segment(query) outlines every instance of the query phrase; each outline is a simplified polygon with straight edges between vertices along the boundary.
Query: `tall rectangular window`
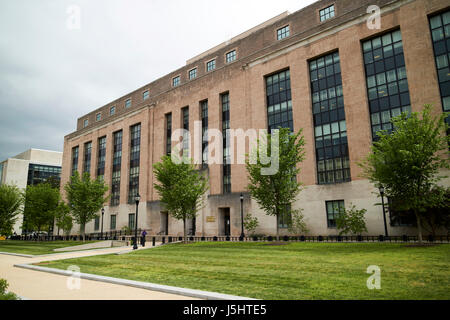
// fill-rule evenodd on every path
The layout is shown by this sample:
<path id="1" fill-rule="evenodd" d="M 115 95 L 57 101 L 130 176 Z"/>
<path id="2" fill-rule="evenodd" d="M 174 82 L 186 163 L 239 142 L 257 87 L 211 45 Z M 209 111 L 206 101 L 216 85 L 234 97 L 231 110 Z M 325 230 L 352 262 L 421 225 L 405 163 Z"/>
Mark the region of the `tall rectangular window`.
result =
<path id="1" fill-rule="evenodd" d="M 202 163 L 204 167 L 206 167 L 208 162 L 208 100 L 207 100 L 200 102 L 201 108 L 202 130 Z"/>
<path id="2" fill-rule="evenodd" d="M 135 226 L 135 215 L 134 213 L 130 213 L 129 216 L 128 221 L 128 225 L 129 229 L 134 230 Z"/>
<path id="3" fill-rule="evenodd" d="M 79 147 L 77 146 L 73 148 L 72 149 L 72 165 L 71 176 L 73 176 L 78 169 L 79 151 Z"/>
<path id="4" fill-rule="evenodd" d="M 147 100 L 149 97 L 149 90 L 147 90 L 143 92 L 143 100 Z"/>
<path id="5" fill-rule="evenodd" d="M 98 113 L 96 116 L 96 120 L 97 122 L 101 120 L 101 113 Z"/>
<path id="6" fill-rule="evenodd" d="M 216 67 L 216 60 L 214 60 L 216 59 L 212 60 L 208 62 L 207 63 L 207 70 L 208 72 L 214 70 Z"/>
<path id="7" fill-rule="evenodd" d="M 277 40 L 281 40 L 285 38 L 289 37 L 290 33 L 289 25 L 287 26 L 286 26 L 277 30 Z"/>
<path id="8" fill-rule="evenodd" d="M 350 173 L 349 158 L 343 95 L 341 74 L 339 53 L 335 52 L 309 62 L 314 121 L 317 174 L 319 184 L 329 184 L 350 181 Z"/>
<path id="9" fill-rule="evenodd" d="M 122 130 L 113 134 L 113 156 L 112 175 L 111 198 L 111 206 L 116 206 L 120 204 L 120 194 L 121 172 L 122 146 L 122 138 L 123 134 Z"/>
<path id="10" fill-rule="evenodd" d="M 100 218 L 101 217 L 97 216 L 95 218 L 94 226 L 94 230 L 97 231 L 99 230 L 100 222 Z"/>
<path id="11" fill-rule="evenodd" d="M 116 107 L 114 106 L 113 105 L 110 109 L 110 116 L 114 115 L 116 110 Z"/>
<path id="12" fill-rule="evenodd" d="M 335 12 L 334 5 L 332 5 L 319 11 L 320 20 L 321 22 L 329 19 L 335 16 Z"/>
<path id="13" fill-rule="evenodd" d="M 125 108 L 130 108 L 131 106 L 131 101 L 132 103 L 131 99 L 127 99 L 125 102 Z"/>
<path id="14" fill-rule="evenodd" d="M 222 112 L 222 123 L 223 145 L 223 193 L 231 193 L 231 170 L 230 147 L 230 139 L 229 135 L 230 123 L 230 108 L 229 93 L 221 94 Z"/>
<path id="15" fill-rule="evenodd" d="M 92 142 L 88 142 L 84 144 L 84 162 L 83 173 L 90 173 L 91 163 L 92 144 Z"/>
<path id="16" fill-rule="evenodd" d="M 110 230 L 115 230 L 116 228 L 116 224 L 117 216 L 115 215 L 111 215 L 110 222 Z"/>
<path id="17" fill-rule="evenodd" d="M 450 112 L 450 68 L 449 64 L 450 58 L 450 10 L 430 18 L 430 25 L 433 43 L 434 52 L 437 71 L 438 78 L 443 111 L 446 112 Z M 447 117 L 446 121 L 450 126 L 450 117 Z"/>
<path id="18" fill-rule="evenodd" d="M 171 143 L 172 135 L 172 114 L 170 113 L 165 115 L 166 121 L 166 155 L 171 155 L 172 141 Z"/>
<path id="19" fill-rule="evenodd" d="M 182 153 L 183 157 L 189 157 L 189 142 L 190 144 L 188 130 L 189 132 L 189 107 L 185 107 L 183 108 L 182 109 L 182 119 L 183 129 L 186 130 L 183 134 L 183 142 L 182 146 L 183 148 Z"/>
<path id="20" fill-rule="evenodd" d="M 336 220 L 339 214 L 340 210 L 345 208 L 344 201 L 342 200 L 338 200 L 340 201 L 328 201 L 326 202 L 327 220 L 328 228 L 336 228 Z"/>
<path id="21" fill-rule="evenodd" d="M 400 29 L 375 38 L 363 42 L 363 49 L 368 95 L 371 118 L 372 134 L 373 140 L 377 140 L 376 133 L 381 130 L 392 131 L 391 118 L 399 115 L 403 112 L 411 112 L 410 98 L 403 51 L 402 38 Z"/>
<path id="22" fill-rule="evenodd" d="M 85 119 L 83 123 L 83 126 L 84 128 L 88 126 L 89 124 L 89 120 L 87 119 Z"/>
<path id="23" fill-rule="evenodd" d="M 105 167 L 106 147 L 106 137 L 102 137 L 98 139 L 98 153 L 97 172 L 97 177 L 103 180 L 104 179 Z"/>
<path id="24" fill-rule="evenodd" d="M 133 204 L 135 201 L 135 197 L 139 191 L 139 183 L 140 161 L 140 149 L 141 129 L 141 125 L 137 124 L 130 128 L 130 136 L 131 140 L 130 147 L 130 163 L 129 180 L 129 184 L 128 203 Z"/>
<path id="25" fill-rule="evenodd" d="M 226 55 L 226 62 L 228 63 L 232 62 L 236 60 L 236 50 L 235 50 L 228 52 Z"/>
<path id="26" fill-rule="evenodd" d="M 292 102 L 291 97 L 290 74 L 289 69 L 267 77 L 266 78 L 266 91 L 267 97 L 268 119 L 268 128 L 270 132 L 274 129 L 278 129 L 279 127 L 288 128 L 293 132 L 293 125 Z"/>

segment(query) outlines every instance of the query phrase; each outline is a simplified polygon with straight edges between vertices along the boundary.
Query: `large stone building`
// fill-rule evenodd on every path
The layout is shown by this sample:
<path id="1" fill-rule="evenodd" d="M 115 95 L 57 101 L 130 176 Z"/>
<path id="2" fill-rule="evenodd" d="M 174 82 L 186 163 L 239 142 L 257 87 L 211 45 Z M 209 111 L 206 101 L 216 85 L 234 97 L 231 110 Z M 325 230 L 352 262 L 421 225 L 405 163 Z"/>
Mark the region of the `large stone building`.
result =
<path id="1" fill-rule="evenodd" d="M 0 185 L 3 184 L 14 185 L 23 190 L 29 185 L 35 185 L 45 181 L 49 178 L 53 177 L 59 180 L 61 174 L 62 152 L 42 150 L 38 149 L 29 149 L 29 150 L 0 162 Z M 21 235 L 22 229 L 23 216 L 21 213 L 14 226 L 14 232 Z"/>
<path id="2" fill-rule="evenodd" d="M 154 185 L 153 165 L 176 144 L 170 139 L 175 129 L 200 127 L 200 131 L 208 129 L 269 129 L 281 126 L 302 129 L 306 142 L 306 156 L 299 179 L 306 185 L 293 207 L 303 209 L 311 235 L 337 235 L 335 227 L 335 205 L 353 205 L 369 210 L 366 217 L 369 235 L 384 234 L 383 216 L 377 189 L 362 176 L 357 163 L 367 155 L 377 130 L 391 129 L 390 118 L 405 111 L 420 111 L 425 103 L 433 103 L 437 113 L 450 110 L 450 75 L 448 63 L 450 52 L 450 14 L 448 0 L 321 0 L 292 14 L 284 13 L 188 61 L 185 66 L 78 119 L 77 130 L 65 137 L 62 175 L 62 184 L 66 183 L 73 171 L 88 172 L 94 177 L 103 176 L 111 191 L 111 201 L 105 207 L 104 231 L 119 230 L 124 226 L 133 226 L 135 207 L 133 198 L 139 192 L 140 198 L 138 226 L 156 234 L 182 235 L 182 223 L 171 218 L 160 203 Z M 239 235 L 241 226 L 240 207 L 240 194 L 244 192 L 244 213 L 250 212 L 259 219 L 258 234 L 275 234 L 277 218 L 266 216 L 246 191 L 247 180 L 244 164 L 226 163 L 206 166 L 210 181 L 207 205 L 189 225 L 196 235 Z M 391 236 L 417 232 L 406 222 L 391 215 L 389 229 Z M 199 143 L 204 151 L 207 143 L 202 142 L 202 137 L 191 134 L 191 143 Z M 380 8 L 381 19 L 377 20 L 376 11 L 367 10 L 372 4 Z M 95 232 L 99 221 L 88 224 L 86 232 Z M 287 232 L 285 222 L 278 221 L 283 233 Z M 228 161 L 230 152 L 225 146 L 224 155 Z"/>

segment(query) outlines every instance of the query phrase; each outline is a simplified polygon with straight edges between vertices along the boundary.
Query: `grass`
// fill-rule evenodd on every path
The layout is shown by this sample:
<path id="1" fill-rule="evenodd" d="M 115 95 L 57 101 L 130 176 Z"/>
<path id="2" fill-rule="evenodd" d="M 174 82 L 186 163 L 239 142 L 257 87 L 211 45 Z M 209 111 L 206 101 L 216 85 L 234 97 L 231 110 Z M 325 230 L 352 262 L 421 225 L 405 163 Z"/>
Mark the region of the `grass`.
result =
<path id="1" fill-rule="evenodd" d="M 197 243 L 193 244 L 174 244 L 124 255 L 109 255 L 56 261 L 45 263 L 46 267 L 65 269 L 73 264 L 81 267 L 81 272 L 154 283 L 262 299 L 330 299 L 334 300 L 373 299 L 450 299 L 450 247 L 446 245 L 427 247 L 407 247 L 403 244 L 356 244 L 295 243 L 279 246 L 272 246 L 262 243 Z M 369 290 L 365 284 L 369 276 L 366 271 L 371 264 L 381 267 L 381 290 Z"/>
<path id="2" fill-rule="evenodd" d="M 22 254 L 37 255 L 47 254 L 52 253 L 57 253 L 53 249 L 61 248 L 79 245 L 91 243 L 97 241 L 88 241 L 84 242 L 76 241 L 42 241 L 38 242 L 30 241 L 25 241 L 7 240 L 5 241 L 0 241 L 0 252 L 5 252 Z"/>

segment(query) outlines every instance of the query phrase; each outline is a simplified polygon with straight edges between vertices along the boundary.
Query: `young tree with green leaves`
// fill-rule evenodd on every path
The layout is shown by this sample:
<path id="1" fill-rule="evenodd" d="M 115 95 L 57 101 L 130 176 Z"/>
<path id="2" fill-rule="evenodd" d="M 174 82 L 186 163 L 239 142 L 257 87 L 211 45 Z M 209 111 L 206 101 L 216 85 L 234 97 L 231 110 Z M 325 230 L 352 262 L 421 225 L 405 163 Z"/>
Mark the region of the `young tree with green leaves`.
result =
<path id="1" fill-rule="evenodd" d="M 22 212 L 22 205 L 24 201 L 23 194 L 17 187 L 12 185 L 2 184 L 0 187 L 0 235 L 4 235 L 7 236 L 12 234 L 14 225 L 17 219 L 18 214 Z"/>
<path id="2" fill-rule="evenodd" d="M 80 234 L 83 238 L 83 242 L 85 239 L 85 228 L 86 224 L 93 220 L 98 214 L 97 214 L 108 200 L 110 196 L 105 196 L 108 188 L 102 179 L 91 180 L 89 172 L 84 173 L 81 178 L 77 171 L 75 173 L 64 187 L 71 214 L 75 221 L 80 227 Z"/>
<path id="3" fill-rule="evenodd" d="M 249 233 L 253 235 L 255 231 L 259 224 L 258 219 L 257 217 L 253 217 L 251 213 L 247 213 L 247 214 L 244 218 L 244 229 Z"/>
<path id="4" fill-rule="evenodd" d="M 41 183 L 40 184 L 27 186 L 25 194 L 25 202 L 24 215 L 26 223 L 26 230 L 36 230 L 39 232 L 46 228 L 52 226 L 56 212 L 60 199 L 60 195 L 58 189 L 53 188 L 49 183 Z"/>
<path id="5" fill-rule="evenodd" d="M 59 237 L 60 229 L 62 229 L 64 234 L 67 235 L 67 230 L 69 234 L 73 226 L 73 219 L 70 214 L 70 210 L 69 206 L 62 201 L 61 200 L 57 207 L 55 213 L 55 222 L 57 229 L 58 227 L 57 234 Z"/>
<path id="6" fill-rule="evenodd" d="M 289 232 L 296 235 L 305 234 L 309 233 L 309 229 L 306 224 L 302 208 L 297 210 L 292 210 L 291 213 L 291 219 L 288 228 Z"/>
<path id="7" fill-rule="evenodd" d="M 157 182 L 154 186 L 160 197 L 161 201 L 171 216 L 178 220 L 183 220 L 184 238 L 187 234 L 186 225 L 186 220 L 195 218 L 199 210 L 203 208 L 204 204 L 204 196 L 208 189 L 208 179 L 191 163 L 184 161 L 173 162 L 171 156 L 164 156 L 161 162 L 154 164 L 154 171 Z"/>
<path id="8" fill-rule="evenodd" d="M 336 219 L 336 226 L 339 231 L 340 229 L 339 235 L 346 235 L 350 233 L 356 235 L 360 235 L 364 232 L 367 232 L 367 229 L 365 221 L 365 215 L 367 211 L 366 209 L 362 209 L 358 210 L 355 205 L 351 205 L 350 209 L 342 208 L 338 208 L 339 213 Z"/>
<path id="9" fill-rule="evenodd" d="M 387 196 L 402 203 L 405 211 L 410 211 L 414 213 L 417 223 L 419 243 L 422 243 L 422 223 L 421 212 L 425 211 L 430 203 L 436 203 L 444 201 L 440 192 L 433 195 L 429 192 L 444 177 L 439 175 L 441 170 L 449 167 L 449 138 L 446 134 L 448 127 L 444 119 L 449 115 L 444 113 L 439 116 L 432 116 L 432 105 L 426 105 L 421 113 L 413 113 L 409 116 L 405 113 L 391 120 L 394 130 L 391 134 L 384 131 L 378 132 L 379 141 L 374 142 L 371 152 L 368 156 L 360 165 L 363 169 L 363 175 L 378 187 L 382 185 Z"/>
<path id="10" fill-rule="evenodd" d="M 301 130 L 296 133 L 291 133 L 289 128 L 280 128 L 278 133 L 279 139 L 278 145 L 272 143 L 272 135 L 268 133 L 266 141 L 258 139 L 258 146 L 246 160 L 246 167 L 249 178 L 248 190 L 250 191 L 251 197 L 255 199 L 259 206 L 264 210 L 266 214 L 277 217 L 276 228 L 277 239 L 279 236 L 279 231 L 278 220 L 280 216 L 286 217 L 290 215 L 292 204 L 301 190 L 301 183 L 296 179 L 300 171 L 299 164 L 304 160 L 305 156 L 304 146 L 305 142 Z M 265 170 L 271 167 L 272 163 L 265 164 L 262 160 L 261 150 L 267 150 L 267 155 L 276 154 L 279 158 L 278 170 L 274 173 L 270 174 L 265 174 Z"/>

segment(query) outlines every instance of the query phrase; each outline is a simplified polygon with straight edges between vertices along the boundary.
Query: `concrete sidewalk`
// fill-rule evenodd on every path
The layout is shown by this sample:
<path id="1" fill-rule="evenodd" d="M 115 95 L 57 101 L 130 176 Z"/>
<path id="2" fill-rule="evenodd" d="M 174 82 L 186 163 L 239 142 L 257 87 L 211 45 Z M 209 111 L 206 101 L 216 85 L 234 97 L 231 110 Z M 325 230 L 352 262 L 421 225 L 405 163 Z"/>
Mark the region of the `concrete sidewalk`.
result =
<path id="1" fill-rule="evenodd" d="M 66 276 L 41 272 L 14 267 L 15 264 L 28 264 L 41 262 L 108 254 L 113 254 L 129 252 L 133 251 L 131 247 L 122 247 L 85 251 L 64 253 L 60 253 L 53 255 L 43 255 L 30 258 L 10 255 L 0 255 L 0 278 L 4 278 L 8 281 L 9 285 L 8 291 L 13 292 L 25 298 L 35 300 L 196 300 L 193 298 L 179 295 L 160 292 L 126 286 L 83 279 L 81 279 L 81 285 L 79 290 L 70 290 L 67 285 L 68 277 Z M 139 250 L 150 249 L 150 247 L 144 248 L 140 247 Z"/>

